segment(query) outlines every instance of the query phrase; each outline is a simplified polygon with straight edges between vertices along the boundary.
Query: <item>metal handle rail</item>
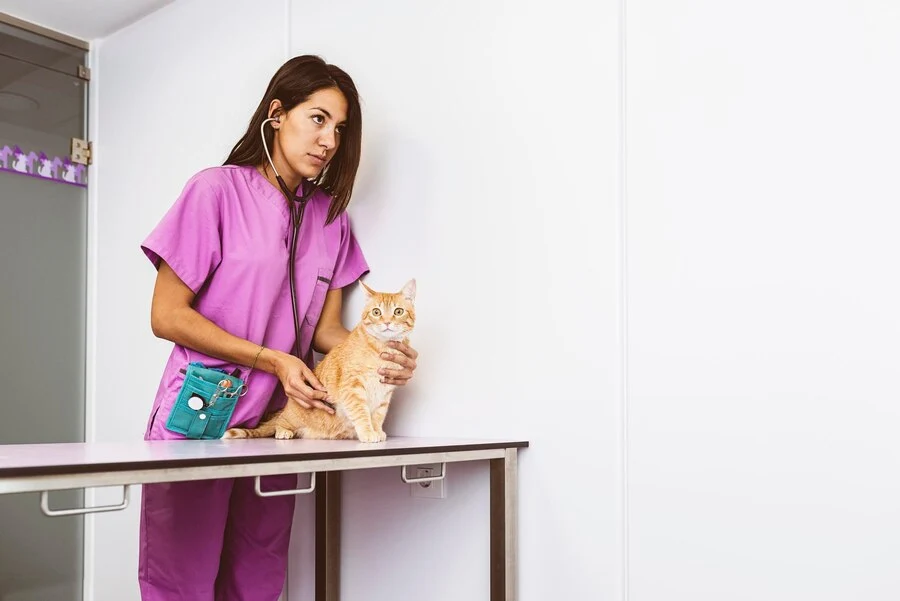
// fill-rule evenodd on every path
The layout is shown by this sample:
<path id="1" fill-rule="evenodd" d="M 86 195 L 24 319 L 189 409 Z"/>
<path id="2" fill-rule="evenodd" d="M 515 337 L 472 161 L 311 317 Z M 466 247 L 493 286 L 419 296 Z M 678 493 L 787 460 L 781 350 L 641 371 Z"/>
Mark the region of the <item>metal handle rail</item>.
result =
<path id="1" fill-rule="evenodd" d="M 258 496 L 263 497 L 273 497 L 312 493 L 315 489 L 316 483 L 316 472 L 311 472 L 310 484 L 308 488 L 302 489 L 298 488 L 296 489 L 269 491 L 261 491 L 261 476 L 255 476 L 255 491 Z"/>
<path id="2" fill-rule="evenodd" d="M 128 507 L 130 492 L 130 485 L 123 485 L 123 500 L 121 504 L 101 506 L 54 510 L 49 507 L 49 491 L 41 491 L 41 510 L 47 516 L 52 517 L 78 515 L 124 510 Z"/>
<path id="3" fill-rule="evenodd" d="M 430 482 L 442 480 L 445 478 L 447 471 L 447 463 L 441 463 L 441 470 L 439 475 L 422 477 L 409 477 L 407 474 L 407 465 L 403 465 L 401 468 L 401 477 L 402 481 L 408 484 Z"/>

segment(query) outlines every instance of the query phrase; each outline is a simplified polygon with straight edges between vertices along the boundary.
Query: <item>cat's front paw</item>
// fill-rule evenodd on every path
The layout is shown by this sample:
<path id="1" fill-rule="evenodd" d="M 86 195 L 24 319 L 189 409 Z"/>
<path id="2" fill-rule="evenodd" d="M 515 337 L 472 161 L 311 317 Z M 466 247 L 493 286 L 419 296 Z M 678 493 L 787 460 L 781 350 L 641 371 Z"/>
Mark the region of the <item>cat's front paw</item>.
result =
<path id="1" fill-rule="evenodd" d="M 383 431 L 379 431 L 375 433 L 378 435 L 378 442 L 384 442 L 387 438 L 387 434 Z"/>
<path id="2" fill-rule="evenodd" d="M 381 438 L 377 432 L 372 431 L 367 433 L 360 433 L 358 437 L 361 442 L 366 443 L 375 443 L 380 442 L 384 440 L 384 438 Z"/>
<path id="3" fill-rule="evenodd" d="M 282 428 L 276 428 L 275 437 L 277 439 L 290 439 L 294 438 L 294 434 L 292 431 Z"/>

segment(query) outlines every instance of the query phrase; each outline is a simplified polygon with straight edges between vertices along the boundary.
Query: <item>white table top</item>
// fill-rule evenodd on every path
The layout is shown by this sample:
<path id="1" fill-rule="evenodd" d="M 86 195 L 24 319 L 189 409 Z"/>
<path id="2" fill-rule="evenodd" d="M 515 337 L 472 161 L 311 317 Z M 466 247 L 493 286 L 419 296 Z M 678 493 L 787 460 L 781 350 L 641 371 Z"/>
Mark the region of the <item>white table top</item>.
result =
<path id="1" fill-rule="evenodd" d="M 123 443 L 68 443 L 0 445 L 0 478 L 42 475 L 83 473 L 87 472 L 207 466 L 344 458 L 494 449 L 522 448 L 528 446 L 528 441 L 512 440 L 392 437 L 382 443 L 362 443 L 358 441 L 292 440 L 261 439 L 249 440 L 217 440 L 139 441 Z"/>

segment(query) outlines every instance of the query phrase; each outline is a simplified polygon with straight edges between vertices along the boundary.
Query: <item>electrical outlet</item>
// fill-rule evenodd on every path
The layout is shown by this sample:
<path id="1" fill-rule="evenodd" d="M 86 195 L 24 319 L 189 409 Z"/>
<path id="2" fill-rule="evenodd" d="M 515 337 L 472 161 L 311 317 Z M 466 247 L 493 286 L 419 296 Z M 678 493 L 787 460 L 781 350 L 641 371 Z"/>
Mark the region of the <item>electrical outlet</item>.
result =
<path id="1" fill-rule="evenodd" d="M 410 491 L 412 497 L 437 498 L 441 499 L 446 498 L 446 476 L 443 479 L 418 483 L 414 483 L 410 484 Z M 441 466 L 439 465 L 428 465 L 410 466 L 408 473 L 410 477 L 415 478 L 431 477 L 440 474 Z"/>

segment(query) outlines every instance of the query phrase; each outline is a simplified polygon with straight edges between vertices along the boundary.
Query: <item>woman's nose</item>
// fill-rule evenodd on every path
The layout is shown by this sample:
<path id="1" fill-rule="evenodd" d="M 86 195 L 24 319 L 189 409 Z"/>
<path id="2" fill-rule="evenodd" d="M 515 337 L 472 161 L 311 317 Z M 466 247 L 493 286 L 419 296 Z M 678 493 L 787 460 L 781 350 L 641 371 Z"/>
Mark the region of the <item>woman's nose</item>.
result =
<path id="1" fill-rule="evenodd" d="M 320 139 L 320 144 L 328 150 L 332 150 L 335 146 L 336 142 L 336 134 L 334 128 L 330 128 L 323 133 Z"/>

